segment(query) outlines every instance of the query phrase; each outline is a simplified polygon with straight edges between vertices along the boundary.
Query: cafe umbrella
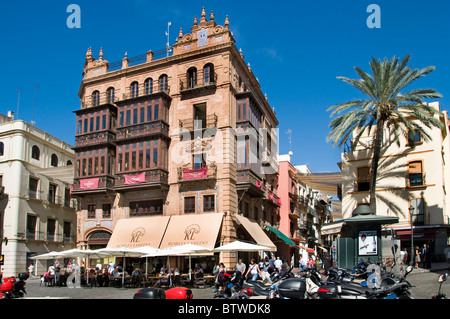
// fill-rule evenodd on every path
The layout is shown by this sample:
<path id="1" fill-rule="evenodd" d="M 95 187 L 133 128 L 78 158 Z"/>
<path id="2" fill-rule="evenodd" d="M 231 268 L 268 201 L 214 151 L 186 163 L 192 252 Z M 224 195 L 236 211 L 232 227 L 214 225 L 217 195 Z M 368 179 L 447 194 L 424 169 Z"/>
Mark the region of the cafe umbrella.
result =
<path id="1" fill-rule="evenodd" d="M 35 259 L 39 260 L 44 259 L 51 259 L 61 257 L 61 253 L 63 252 L 52 251 L 50 252 L 39 255 L 31 257 L 31 259 Z"/>
<path id="2" fill-rule="evenodd" d="M 239 251 L 248 252 L 269 251 L 275 251 L 276 249 L 251 243 L 250 243 L 237 240 L 236 241 L 214 248 L 214 252 L 234 251 L 239 252 Z M 238 254 L 236 254 L 237 258 Z"/>
<path id="3" fill-rule="evenodd" d="M 170 273 L 170 256 L 180 256 L 185 255 L 191 252 L 191 250 L 179 248 L 174 246 L 169 248 L 159 249 L 153 253 L 142 256 L 143 257 L 154 257 L 167 256 L 169 273 Z M 169 277 L 170 283 L 170 287 L 172 284 L 172 279 L 170 275 Z"/>
<path id="4" fill-rule="evenodd" d="M 272 251 L 277 250 L 269 247 L 268 247 L 236 240 L 236 241 L 227 244 L 214 248 L 213 252 L 214 251 L 218 252 L 225 251 L 244 251 L 248 252 L 255 251 Z"/>

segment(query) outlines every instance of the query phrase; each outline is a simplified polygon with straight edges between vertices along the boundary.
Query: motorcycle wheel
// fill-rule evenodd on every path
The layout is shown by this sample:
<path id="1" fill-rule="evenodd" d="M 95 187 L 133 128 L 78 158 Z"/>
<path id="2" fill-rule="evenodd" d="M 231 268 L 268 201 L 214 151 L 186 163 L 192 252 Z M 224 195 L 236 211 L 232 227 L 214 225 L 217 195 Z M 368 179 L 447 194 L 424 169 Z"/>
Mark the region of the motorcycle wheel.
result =
<path id="1" fill-rule="evenodd" d="M 320 299 L 319 295 L 317 294 L 319 293 L 313 293 L 312 295 L 308 294 L 307 293 L 307 298 L 305 299 Z"/>
<path id="2" fill-rule="evenodd" d="M 398 296 L 397 300 L 398 299 L 414 299 L 414 298 L 410 292 L 409 291 L 405 291 L 402 295 Z"/>

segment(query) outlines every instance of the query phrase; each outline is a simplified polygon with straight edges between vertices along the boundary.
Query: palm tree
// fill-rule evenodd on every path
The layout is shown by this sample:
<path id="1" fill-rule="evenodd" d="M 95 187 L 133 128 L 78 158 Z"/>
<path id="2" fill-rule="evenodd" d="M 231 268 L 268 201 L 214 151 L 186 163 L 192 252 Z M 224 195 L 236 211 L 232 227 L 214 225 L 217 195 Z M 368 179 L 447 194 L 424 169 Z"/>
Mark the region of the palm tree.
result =
<path id="1" fill-rule="evenodd" d="M 416 80 L 432 72 L 436 68 L 432 66 L 421 69 L 412 69 L 407 65 L 411 56 L 407 55 L 399 62 L 398 58 L 394 57 L 389 61 L 385 57 L 383 61 L 372 58 L 370 64 L 372 75 L 355 66 L 355 70 L 361 79 L 351 79 L 344 77 L 337 78 L 354 86 L 366 96 L 361 99 L 357 99 L 330 107 L 327 111 L 332 111 L 330 117 L 334 117 L 329 125 L 330 131 L 327 137 L 327 142 L 333 139 L 333 148 L 337 145 L 340 149 L 346 142 L 354 131 L 359 133 L 354 136 L 353 145 L 356 145 L 364 132 L 364 128 L 368 128 L 370 136 L 371 130 L 375 129 L 371 167 L 370 186 L 370 207 L 376 213 L 376 199 L 375 195 L 377 172 L 381 151 L 381 145 L 383 137 L 383 131 L 388 127 L 398 145 L 400 141 L 399 136 L 405 136 L 410 142 L 413 135 L 408 132 L 417 132 L 422 135 L 426 142 L 432 139 L 423 126 L 428 128 L 435 127 L 442 128 L 442 124 L 435 116 L 439 111 L 423 102 L 423 99 L 439 98 L 443 96 L 433 89 L 412 89 L 402 93 L 405 88 Z"/>

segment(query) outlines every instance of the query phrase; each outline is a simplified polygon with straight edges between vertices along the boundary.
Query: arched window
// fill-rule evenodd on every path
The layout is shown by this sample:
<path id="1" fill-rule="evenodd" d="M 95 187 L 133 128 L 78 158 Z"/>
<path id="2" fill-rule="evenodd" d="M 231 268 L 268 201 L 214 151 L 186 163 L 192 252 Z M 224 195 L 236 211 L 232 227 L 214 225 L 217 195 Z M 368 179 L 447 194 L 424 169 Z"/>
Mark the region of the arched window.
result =
<path id="1" fill-rule="evenodd" d="M 31 155 L 33 159 L 40 160 L 40 150 L 38 146 L 34 145 L 32 148 L 32 151 Z"/>
<path id="2" fill-rule="evenodd" d="M 4 154 L 4 143 L 2 142 L 0 142 L 0 156 L 3 156 Z"/>
<path id="3" fill-rule="evenodd" d="M 139 86 L 138 82 L 134 81 L 136 82 L 131 83 L 131 97 L 133 98 L 138 97 L 139 91 Z"/>
<path id="4" fill-rule="evenodd" d="M 215 76 L 214 69 L 214 65 L 210 63 L 209 63 L 204 66 L 203 71 L 204 80 L 204 84 L 207 85 L 215 83 Z"/>
<path id="5" fill-rule="evenodd" d="M 159 91 L 162 92 L 167 92 L 168 90 L 168 78 L 166 74 L 164 74 L 159 77 Z"/>
<path id="6" fill-rule="evenodd" d="M 149 79 L 146 79 L 144 83 L 145 89 L 145 93 L 146 95 L 154 93 L 153 92 L 153 79 L 151 78 L 147 78 Z"/>
<path id="7" fill-rule="evenodd" d="M 72 165 L 71 159 L 70 161 L 69 159 L 66 163 L 67 166 Z"/>
<path id="8" fill-rule="evenodd" d="M 194 67 L 190 67 L 187 72 L 188 88 L 195 88 L 197 85 L 197 69 Z"/>
<path id="9" fill-rule="evenodd" d="M 114 87 L 111 87 L 107 89 L 107 102 L 110 103 L 114 103 L 115 99 L 115 91 Z"/>
<path id="10" fill-rule="evenodd" d="M 54 167 L 57 167 L 58 165 L 58 158 L 56 154 L 52 154 L 51 157 L 51 161 L 50 165 Z"/>
<path id="11" fill-rule="evenodd" d="M 92 94 L 92 103 L 94 107 L 99 105 L 100 103 L 100 92 L 96 90 Z"/>

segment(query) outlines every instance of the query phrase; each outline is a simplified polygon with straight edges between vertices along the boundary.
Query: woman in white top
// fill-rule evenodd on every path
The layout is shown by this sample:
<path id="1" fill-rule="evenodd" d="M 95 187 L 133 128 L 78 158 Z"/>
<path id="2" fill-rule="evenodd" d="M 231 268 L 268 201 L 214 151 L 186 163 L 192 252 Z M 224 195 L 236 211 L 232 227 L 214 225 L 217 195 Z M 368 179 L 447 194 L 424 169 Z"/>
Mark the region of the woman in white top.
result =
<path id="1" fill-rule="evenodd" d="M 260 275 L 262 277 L 260 268 L 259 268 L 258 264 L 255 263 L 255 259 L 251 259 L 251 263 L 249 266 L 245 275 L 245 277 L 246 279 L 249 273 L 250 273 L 252 278 L 251 280 L 255 281 L 258 279 L 258 275 Z"/>

